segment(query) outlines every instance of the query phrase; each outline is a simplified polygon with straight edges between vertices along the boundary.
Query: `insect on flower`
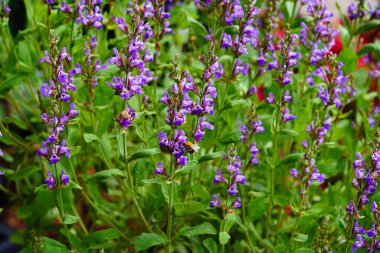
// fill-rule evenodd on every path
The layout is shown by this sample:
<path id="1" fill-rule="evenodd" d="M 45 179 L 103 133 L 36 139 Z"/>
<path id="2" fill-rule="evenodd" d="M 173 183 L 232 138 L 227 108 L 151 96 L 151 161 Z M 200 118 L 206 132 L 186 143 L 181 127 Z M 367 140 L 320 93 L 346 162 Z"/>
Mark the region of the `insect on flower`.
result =
<path id="1" fill-rule="evenodd" d="M 198 144 L 196 143 L 192 143 L 191 141 L 187 141 L 185 144 L 186 149 L 188 153 L 193 154 L 194 152 L 198 152 L 198 151 L 200 148 Z"/>

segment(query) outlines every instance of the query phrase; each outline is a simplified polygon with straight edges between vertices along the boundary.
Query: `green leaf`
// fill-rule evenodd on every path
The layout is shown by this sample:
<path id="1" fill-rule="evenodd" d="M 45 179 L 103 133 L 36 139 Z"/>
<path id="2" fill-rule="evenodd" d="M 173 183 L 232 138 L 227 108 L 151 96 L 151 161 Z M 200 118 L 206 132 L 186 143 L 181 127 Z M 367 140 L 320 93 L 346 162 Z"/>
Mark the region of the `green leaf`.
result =
<path id="1" fill-rule="evenodd" d="M 146 179 L 142 180 L 143 183 L 150 184 L 167 184 L 167 181 L 162 177 L 158 177 L 156 178 L 150 179 Z"/>
<path id="2" fill-rule="evenodd" d="M 294 253 L 313 253 L 316 251 L 310 248 L 299 248 L 295 250 Z"/>
<path id="3" fill-rule="evenodd" d="M 111 240 L 117 239 L 120 237 L 120 233 L 116 230 L 112 228 L 110 228 L 108 229 L 100 230 L 93 232 L 88 236 L 84 239 L 82 245 L 87 248 L 92 248 L 105 242 Z"/>
<path id="4" fill-rule="evenodd" d="M 210 153 L 203 156 L 198 159 L 198 164 L 206 161 L 212 160 L 221 156 L 225 152 L 221 151 L 217 151 L 219 152 Z"/>
<path id="5" fill-rule="evenodd" d="M 0 86 L 0 94 L 3 94 L 7 92 L 12 89 L 19 84 L 21 84 L 24 77 L 22 74 L 16 74 L 11 77 L 5 80 Z"/>
<path id="6" fill-rule="evenodd" d="M 150 248 L 157 245 L 164 245 L 168 243 L 168 242 L 167 238 L 163 235 L 158 234 L 154 233 L 142 233 L 142 234 L 132 239 L 132 243 L 134 244 L 136 252 L 137 251 L 142 251 Z"/>
<path id="7" fill-rule="evenodd" d="M 209 238 L 203 241 L 204 248 L 205 247 L 208 251 L 210 253 L 217 253 L 217 244 L 214 239 L 210 238 Z"/>
<path id="8" fill-rule="evenodd" d="M 74 216 L 69 214 L 66 214 L 63 219 L 63 223 L 66 224 L 72 224 L 76 223 L 79 219 L 79 217 L 78 216 Z"/>
<path id="9" fill-rule="evenodd" d="M 185 216 L 197 213 L 204 210 L 206 206 L 201 203 L 194 201 L 186 201 L 188 202 L 179 203 L 174 205 L 175 212 L 176 216 Z"/>
<path id="10" fill-rule="evenodd" d="M 240 141 L 240 136 L 242 135 L 240 131 L 230 131 L 225 135 L 224 135 L 220 141 L 221 144 L 226 145 L 232 143 L 236 143 Z"/>
<path id="11" fill-rule="evenodd" d="M 303 153 L 295 153 L 293 154 L 287 155 L 286 157 L 277 163 L 276 167 L 278 168 L 286 165 L 293 164 L 298 161 L 299 161 L 299 160 L 303 155 Z"/>
<path id="12" fill-rule="evenodd" d="M 299 233 L 293 233 L 291 239 L 295 241 L 302 242 L 306 242 L 308 238 L 308 235 L 303 234 Z"/>
<path id="13" fill-rule="evenodd" d="M 377 42 L 371 43 L 365 45 L 359 50 L 357 54 L 360 56 L 364 55 L 368 53 L 374 52 L 378 60 L 379 58 L 380 60 L 380 43 L 378 40 Z"/>
<path id="14" fill-rule="evenodd" d="M 42 184 L 44 185 L 41 185 L 37 187 L 35 187 L 34 192 L 35 193 L 42 191 L 48 191 L 49 189 L 47 185 L 46 184 Z"/>
<path id="15" fill-rule="evenodd" d="M 184 166 L 178 170 L 175 171 L 175 176 L 183 176 L 189 174 L 189 172 L 195 168 L 197 166 L 198 162 L 199 161 L 191 161 L 189 162 Z"/>
<path id="16" fill-rule="evenodd" d="M 108 170 L 100 171 L 90 176 L 86 181 L 86 183 L 91 183 L 99 181 L 110 177 L 117 176 L 124 176 L 123 172 L 121 170 L 117 169 L 110 169 Z"/>
<path id="17" fill-rule="evenodd" d="M 138 151 L 130 156 L 128 160 L 130 162 L 137 159 L 149 157 L 153 155 L 160 154 L 161 152 L 159 148 L 155 148 L 151 149 L 146 149 Z"/>
<path id="18" fill-rule="evenodd" d="M 207 190 L 205 186 L 198 184 L 196 184 L 192 186 L 192 191 L 195 197 L 199 197 L 200 198 L 204 201 L 210 200 L 211 197 L 209 192 Z"/>
<path id="19" fill-rule="evenodd" d="M 44 252 L 47 253 L 67 253 L 71 252 L 66 248 L 66 246 L 59 242 L 55 240 L 45 237 L 40 237 L 41 241 L 43 242 Z"/>
<path id="20" fill-rule="evenodd" d="M 20 169 L 16 171 L 14 175 L 12 175 L 11 179 L 14 180 L 19 180 L 25 178 L 26 178 L 31 175 L 39 171 L 41 169 L 37 166 L 31 166 L 29 167 L 25 167 Z"/>
<path id="21" fill-rule="evenodd" d="M 265 213 L 267 209 L 268 201 L 268 197 L 264 196 L 260 197 L 254 198 L 250 200 L 248 206 L 248 210 L 251 210 L 248 212 L 248 216 L 251 221 L 255 221 L 261 218 Z"/>
<path id="22" fill-rule="evenodd" d="M 370 31 L 379 27 L 380 25 L 380 20 L 378 19 L 372 19 L 372 20 L 365 22 L 360 26 L 358 28 L 354 33 L 354 35 L 357 35 L 366 32 Z"/>
<path id="23" fill-rule="evenodd" d="M 217 232 L 215 228 L 209 223 L 207 222 L 205 222 L 201 224 L 196 226 L 190 227 L 182 227 L 179 231 L 177 235 L 179 237 L 183 236 L 190 237 L 204 234 L 215 235 L 217 234 Z"/>
<path id="24" fill-rule="evenodd" d="M 190 14 L 184 11 L 185 16 L 186 14 L 187 21 L 192 29 L 194 30 L 194 33 L 203 38 L 204 37 L 208 34 L 208 32 L 206 28 L 200 22 L 196 20 L 192 17 L 191 18 Z"/>
<path id="25" fill-rule="evenodd" d="M 81 190 L 83 188 L 81 186 L 72 180 L 71 179 L 69 184 L 73 189 L 77 189 Z"/>
<path id="26" fill-rule="evenodd" d="M 347 74 L 351 73 L 356 70 L 357 66 L 358 57 L 356 53 L 356 51 L 351 48 L 344 48 L 339 54 L 339 55 L 337 58 L 337 60 L 342 62 L 343 63 L 343 67 L 342 69 L 345 74 Z"/>
<path id="27" fill-rule="evenodd" d="M 223 245 L 227 244 L 230 238 L 230 235 L 226 232 L 220 232 L 219 235 L 219 241 L 221 245 Z"/>
<path id="28" fill-rule="evenodd" d="M 290 136 L 295 136 L 299 135 L 299 132 L 295 131 L 296 130 L 286 129 L 282 129 L 280 132 L 281 135 Z"/>
<path id="29" fill-rule="evenodd" d="M 225 231 L 228 232 L 235 223 L 236 221 L 237 216 L 234 214 L 227 214 L 225 221 Z"/>
<path id="30" fill-rule="evenodd" d="M 90 143 L 94 141 L 99 141 L 99 138 L 94 134 L 88 133 L 84 133 L 84 135 L 83 136 L 86 143 Z"/>

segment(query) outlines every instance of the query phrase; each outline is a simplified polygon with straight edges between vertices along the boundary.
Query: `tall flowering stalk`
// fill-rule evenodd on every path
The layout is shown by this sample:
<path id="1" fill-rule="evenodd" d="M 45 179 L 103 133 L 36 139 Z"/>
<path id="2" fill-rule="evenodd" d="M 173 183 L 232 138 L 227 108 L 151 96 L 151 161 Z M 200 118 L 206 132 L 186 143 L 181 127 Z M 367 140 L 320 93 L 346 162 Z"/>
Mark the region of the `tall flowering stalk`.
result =
<path id="1" fill-rule="evenodd" d="M 291 83 L 292 68 L 297 65 L 297 60 L 298 54 L 294 50 L 294 46 L 299 36 L 290 33 L 289 26 L 288 29 L 285 33 L 285 36 L 278 46 L 279 52 L 279 59 L 272 62 L 268 65 L 268 68 L 272 68 L 276 70 L 277 77 L 275 79 L 280 88 L 280 96 L 276 98 L 271 91 L 266 99 L 266 103 L 275 105 L 275 115 L 272 126 L 273 144 L 272 163 L 270 169 L 270 176 L 268 181 L 269 203 L 267 212 L 268 226 L 266 233 L 268 237 L 271 224 L 271 220 L 275 187 L 275 167 L 277 162 L 278 142 L 278 134 L 281 128 L 281 124 L 297 119 L 295 115 L 291 114 L 288 105 L 292 100 L 292 97 L 289 91 L 286 87 Z M 278 59 L 277 58 L 276 54 L 273 55 Z"/>
<path id="2" fill-rule="evenodd" d="M 262 124 L 262 121 L 258 119 L 258 115 L 256 112 L 256 105 L 253 104 L 249 109 L 247 113 L 247 124 L 243 123 L 239 128 L 241 133 L 240 140 L 246 148 L 246 154 L 244 170 L 247 170 L 250 166 L 254 166 L 259 164 L 258 156 L 259 150 L 256 141 L 251 142 L 251 139 L 257 134 L 265 132 L 265 129 Z M 246 206 L 245 189 L 245 185 L 242 185 L 242 219 L 244 224 L 247 225 L 246 214 Z M 252 251 L 254 251 L 250 236 L 248 232 L 249 231 L 245 231 L 246 237 L 248 241 Z M 246 173 L 246 176 L 249 180 L 249 173 Z M 248 158 L 248 153 L 250 153 L 251 158 Z M 252 181 L 246 180 L 252 184 L 253 185 Z"/>
<path id="3" fill-rule="evenodd" d="M 369 252 L 377 252 L 380 248 L 380 238 L 378 235 L 377 228 L 380 224 L 378 204 L 374 200 L 370 206 L 372 213 L 372 219 L 361 215 L 370 203 L 370 196 L 376 193 L 377 184 L 376 180 L 380 175 L 380 131 L 377 131 L 374 139 L 370 144 L 372 151 L 370 158 L 369 163 L 366 163 L 359 151 L 356 155 L 356 159 L 353 164 L 355 172 L 352 182 L 352 186 L 356 189 L 357 193 L 356 200 L 351 200 L 346 208 L 348 219 L 348 224 L 346 228 L 347 237 L 346 252 L 349 252 L 350 240 L 355 236 L 356 240 L 352 247 L 352 252 L 356 252 L 360 248 L 365 248 Z M 360 222 L 365 220 L 367 224 L 369 221 L 373 225 L 367 230 L 360 226 Z"/>
<path id="4" fill-rule="evenodd" d="M 173 137 L 169 137 L 165 132 L 159 132 L 158 135 L 159 143 L 161 151 L 170 155 L 170 167 L 169 171 L 167 170 L 162 162 L 158 162 L 154 174 L 166 176 L 170 182 L 168 191 L 169 193 L 168 214 L 167 235 L 169 241 L 168 252 L 170 252 L 171 244 L 173 219 L 173 215 L 172 211 L 173 207 L 174 175 L 176 170 L 188 163 L 188 157 L 186 156 L 187 144 L 188 138 L 183 130 L 176 129 L 186 123 L 187 115 L 191 113 L 190 107 L 192 104 L 186 87 L 192 82 L 192 78 L 187 71 L 181 72 L 179 68 L 178 56 L 176 56 L 172 62 L 173 64 L 173 71 L 169 74 L 169 78 L 175 82 L 170 90 L 170 95 L 168 91 L 164 91 L 164 95 L 160 100 L 160 102 L 168 106 L 165 122 L 170 126 Z"/>
<path id="5" fill-rule="evenodd" d="M 50 52 L 45 51 L 45 56 L 39 60 L 39 63 L 45 62 L 51 66 L 51 78 L 48 83 L 43 83 L 40 89 L 40 92 L 43 97 L 49 98 L 50 107 L 46 112 L 42 113 L 41 117 L 44 122 L 50 129 L 50 135 L 42 142 L 42 146 L 38 151 L 38 155 L 48 160 L 49 164 L 54 165 L 54 174 L 49 170 L 47 174 L 49 176 L 45 181 L 49 188 L 57 190 L 58 199 L 57 206 L 62 220 L 64 219 L 65 213 L 63 204 L 61 188 L 68 185 L 70 178 L 62 169 L 60 177 L 56 165 L 64 154 L 70 159 L 70 148 L 66 146 L 66 141 L 61 138 L 60 134 L 69 123 L 70 119 L 79 113 L 75 110 L 75 104 L 71 103 L 69 110 L 65 111 L 65 104 L 70 101 L 69 91 L 74 91 L 77 89 L 73 84 L 73 79 L 65 72 L 64 67 L 65 61 L 71 61 L 71 57 L 66 53 L 66 49 L 62 48 L 60 52 L 57 46 L 59 39 L 55 36 L 54 32 L 50 30 Z M 71 239 L 66 224 L 65 226 L 68 242 L 72 245 Z"/>
<path id="6" fill-rule="evenodd" d="M 306 207 L 307 195 L 307 191 L 312 184 L 317 181 L 322 184 L 326 176 L 322 172 L 321 174 L 316 166 L 316 159 L 318 151 L 319 146 L 324 143 L 327 133 L 331 129 L 331 125 L 330 118 L 326 117 L 323 121 L 320 121 L 318 113 L 317 112 L 313 122 L 305 127 L 310 137 L 311 141 L 303 140 L 302 145 L 305 151 L 300 161 L 303 167 L 299 170 L 293 167 L 290 171 L 290 174 L 295 178 L 299 180 L 300 190 L 300 200 L 299 207 L 296 213 L 296 222 L 294 232 L 297 232 L 298 226 L 299 217 L 301 213 Z"/>
<path id="7" fill-rule="evenodd" d="M 246 185 L 246 179 L 242 172 L 243 166 L 240 158 L 237 154 L 235 147 L 231 147 L 229 154 L 223 154 L 223 159 L 227 161 L 227 167 L 223 172 L 221 168 L 217 168 L 216 173 L 214 177 L 214 184 L 224 184 L 226 189 L 227 197 L 222 193 L 221 195 L 225 198 L 221 200 L 216 193 L 212 195 L 212 201 L 210 201 L 210 208 L 221 208 L 223 213 L 223 220 L 220 232 L 223 233 L 227 233 L 229 228 L 226 227 L 226 223 L 227 214 L 231 213 L 233 209 L 240 209 L 242 206 L 241 201 L 241 197 L 237 196 L 238 192 L 238 185 Z M 225 243 L 222 243 L 222 252 L 224 252 L 224 247 Z M 251 250 L 253 247 L 251 242 L 249 239 Z M 231 201 L 232 196 L 234 199 Z"/>

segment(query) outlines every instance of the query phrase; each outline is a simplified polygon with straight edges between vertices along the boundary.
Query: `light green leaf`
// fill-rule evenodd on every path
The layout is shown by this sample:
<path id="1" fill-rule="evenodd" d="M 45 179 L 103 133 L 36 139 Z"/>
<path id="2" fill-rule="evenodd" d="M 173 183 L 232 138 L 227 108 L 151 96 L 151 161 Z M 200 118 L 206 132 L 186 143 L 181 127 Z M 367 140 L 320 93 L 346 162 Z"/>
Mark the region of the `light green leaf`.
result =
<path id="1" fill-rule="evenodd" d="M 221 245 L 223 245 L 227 244 L 230 238 L 230 235 L 226 232 L 220 232 L 219 235 L 219 241 Z"/>
<path id="2" fill-rule="evenodd" d="M 208 251 L 210 253 L 217 253 L 217 244 L 214 239 L 210 238 L 209 238 L 203 241 L 204 248 L 205 247 Z"/>
<path id="3" fill-rule="evenodd" d="M 299 233 L 293 233 L 291 239 L 295 241 L 302 242 L 306 242 L 308 238 L 308 235 L 303 234 Z"/>
<path id="4" fill-rule="evenodd" d="M 197 166 L 198 162 L 199 161 L 191 161 L 186 164 L 186 165 L 179 169 L 180 170 L 175 171 L 175 176 L 183 176 L 189 174 L 189 172 L 195 168 Z"/>
<path id="5" fill-rule="evenodd" d="M 66 224 L 72 224 L 76 223 L 79 219 L 79 217 L 78 216 L 74 216 L 69 214 L 66 214 L 63 219 L 63 223 Z"/>
<path id="6" fill-rule="evenodd" d="M 89 133 L 84 133 L 84 135 L 83 136 L 86 143 L 90 143 L 94 141 L 99 141 L 99 139 L 96 135 Z"/>

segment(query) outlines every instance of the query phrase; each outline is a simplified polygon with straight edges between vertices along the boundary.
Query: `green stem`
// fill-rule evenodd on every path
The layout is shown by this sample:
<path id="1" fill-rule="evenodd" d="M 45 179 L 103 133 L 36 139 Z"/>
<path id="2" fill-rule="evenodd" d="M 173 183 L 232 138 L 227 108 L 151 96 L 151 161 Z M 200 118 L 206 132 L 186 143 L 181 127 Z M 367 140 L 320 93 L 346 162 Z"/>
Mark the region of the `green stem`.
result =
<path id="1" fill-rule="evenodd" d="M 62 186 L 61 181 L 59 177 L 58 171 L 56 165 L 57 164 L 54 164 L 55 178 L 55 179 L 58 183 L 57 187 L 58 197 L 59 200 L 57 204 L 57 207 L 65 230 L 67 239 L 71 248 L 73 248 L 73 244 L 71 239 L 67 224 L 63 223 L 64 222 L 64 214 L 65 216 L 63 201 L 61 186 Z"/>
<path id="2" fill-rule="evenodd" d="M 169 194 L 168 213 L 167 234 L 168 240 L 168 251 L 166 252 L 170 253 L 171 251 L 171 243 L 172 223 L 173 217 L 172 212 L 173 204 L 173 200 L 174 182 L 172 177 L 171 180 L 169 187 Z M 173 158 L 171 155 L 170 170 L 170 175 L 173 175 Z"/>
<path id="3" fill-rule="evenodd" d="M 274 195 L 275 187 L 275 170 L 277 154 L 278 142 L 278 130 L 280 122 L 279 113 L 280 115 L 280 107 L 279 105 L 276 109 L 275 124 L 274 123 L 273 134 L 274 134 L 273 151 L 272 163 L 270 169 L 269 186 L 268 184 L 270 194 L 269 199 L 267 214 L 267 221 L 266 238 L 269 238 L 269 233 L 271 229 L 271 220 L 273 204 Z M 281 94 L 280 99 L 282 99 L 283 92 L 281 89 Z"/>

